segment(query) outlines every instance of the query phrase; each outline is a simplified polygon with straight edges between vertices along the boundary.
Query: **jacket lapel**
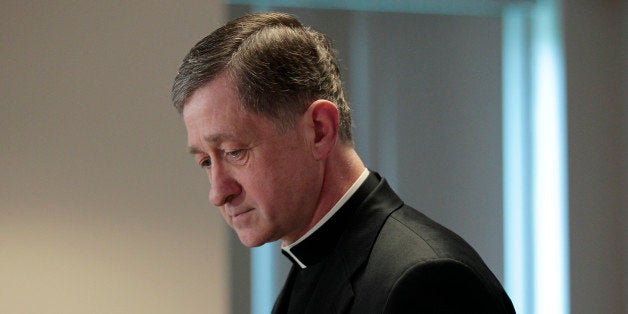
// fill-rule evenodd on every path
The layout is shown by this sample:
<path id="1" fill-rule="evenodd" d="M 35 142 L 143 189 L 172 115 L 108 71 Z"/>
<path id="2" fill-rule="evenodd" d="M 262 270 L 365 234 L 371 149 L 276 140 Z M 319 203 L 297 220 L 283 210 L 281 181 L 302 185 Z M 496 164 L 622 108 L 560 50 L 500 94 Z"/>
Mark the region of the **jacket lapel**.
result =
<path id="1" fill-rule="evenodd" d="M 274 314 L 287 313 L 289 302 L 290 292 L 292 288 L 294 280 L 295 272 L 295 265 L 293 265 L 290 270 L 287 278 L 275 302 L 271 313 Z"/>
<path id="2" fill-rule="evenodd" d="M 389 215 L 403 204 L 384 179 L 373 173 L 367 180 L 365 184 L 372 184 L 371 192 L 359 205 L 341 237 L 337 246 L 330 257 L 331 259 L 322 273 L 321 277 L 309 303 L 307 313 L 346 313 L 351 306 L 354 296 L 353 283 L 357 279 L 359 271 L 367 260 L 374 242 L 381 227 Z"/>

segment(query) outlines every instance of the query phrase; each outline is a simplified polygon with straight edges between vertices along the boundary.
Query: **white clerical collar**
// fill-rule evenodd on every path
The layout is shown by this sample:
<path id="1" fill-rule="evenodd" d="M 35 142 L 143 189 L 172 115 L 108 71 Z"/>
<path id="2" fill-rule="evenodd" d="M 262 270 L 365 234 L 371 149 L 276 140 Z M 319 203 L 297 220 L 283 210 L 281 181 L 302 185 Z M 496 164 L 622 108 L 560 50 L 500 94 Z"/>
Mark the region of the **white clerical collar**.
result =
<path id="1" fill-rule="evenodd" d="M 328 221 L 349 199 L 357 190 L 367 178 L 369 174 L 368 169 L 365 169 L 355 182 L 353 184 L 338 201 L 327 214 L 326 213 L 319 222 L 296 241 L 286 246 L 282 246 L 282 250 L 289 255 L 298 263 L 301 268 L 306 268 L 306 266 L 289 250 L 300 243 L 306 239 Z"/>

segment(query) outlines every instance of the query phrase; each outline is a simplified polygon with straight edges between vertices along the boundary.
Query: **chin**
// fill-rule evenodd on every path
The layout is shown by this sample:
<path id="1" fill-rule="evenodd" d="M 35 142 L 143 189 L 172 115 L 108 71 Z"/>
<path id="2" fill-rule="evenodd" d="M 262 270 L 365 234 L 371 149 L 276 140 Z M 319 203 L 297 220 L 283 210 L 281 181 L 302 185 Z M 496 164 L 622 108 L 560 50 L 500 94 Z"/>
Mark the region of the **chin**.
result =
<path id="1" fill-rule="evenodd" d="M 240 242 L 245 246 L 250 248 L 257 247 L 269 242 L 273 242 L 260 237 L 258 237 L 254 235 L 238 232 L 237 232 Z"/>

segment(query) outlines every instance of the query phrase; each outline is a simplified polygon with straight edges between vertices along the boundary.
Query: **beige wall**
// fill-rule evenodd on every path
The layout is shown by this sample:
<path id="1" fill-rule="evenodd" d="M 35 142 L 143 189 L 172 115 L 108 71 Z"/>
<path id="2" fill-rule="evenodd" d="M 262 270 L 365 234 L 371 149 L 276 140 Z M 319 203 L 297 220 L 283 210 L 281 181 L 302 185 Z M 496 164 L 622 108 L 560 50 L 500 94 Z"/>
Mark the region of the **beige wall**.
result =
<path id="1" fill-rule="evenodd" d="M 220 24 L 225 13 L 220 1 L 113 1 L 2 1 L 0 12 L 1 89 L 0 118 L 0 313 L 228 313 L 227 231 L 218 213 L 207 205 L 205 177 L 186 152 L 184 127 L 169 101 L 169 89 L 180 60 L 196 41 Z"/>
<path id="2" fill-rule="evenodd" d="M 626 224 L 628 206 L 626 202 L 628 158 L 626 153 L 628 134 L 628 125 L 626 121 L 628 106 L 625 89 L 628 77 L 626 63 L 628 29 L 621 26 L 628 21 L 628 2 L 613 0 L 595 1 L 580 0 L 571 2 L 564 8 L 565 28 L 565 41 L 568 121 L 569 171 L 570 271 L 571 314 L 603 313 L 627 314 L 628 306 L 626 280 L 628 273 L 627 260 L 628 228 Z"/>

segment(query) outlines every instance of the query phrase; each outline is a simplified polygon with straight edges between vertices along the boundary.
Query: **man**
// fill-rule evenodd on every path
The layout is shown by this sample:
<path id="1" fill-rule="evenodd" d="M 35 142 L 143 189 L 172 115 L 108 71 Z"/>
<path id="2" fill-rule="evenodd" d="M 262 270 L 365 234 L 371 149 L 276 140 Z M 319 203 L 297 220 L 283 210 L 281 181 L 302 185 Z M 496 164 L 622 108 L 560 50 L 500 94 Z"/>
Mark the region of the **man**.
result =
<path id="1" fill-rule="evenodd" d="M 185 58 L 173 85 L 173 104 L 182 114 L 188 135 L 188 145 L 198 164 L 205 169 L 210 181 L 209 198 L 246 246 L 252 247 L 281 239 L 283 253 L 294 263 L 283 289 L 274 306 L 273 313 L 514 313 L 511 302 L 498 281 L 473 249 L 458 236 L 403 203 L 380 175 L 366 169 L 353 147 L 350 111 L 344 96 L 338 68 L 330 42 L 324 35 L 303 26 L 293 16 L 277 13 L 247 15 L 230 22 L 200 41 Z"/>

